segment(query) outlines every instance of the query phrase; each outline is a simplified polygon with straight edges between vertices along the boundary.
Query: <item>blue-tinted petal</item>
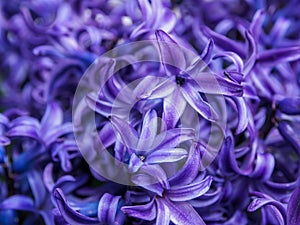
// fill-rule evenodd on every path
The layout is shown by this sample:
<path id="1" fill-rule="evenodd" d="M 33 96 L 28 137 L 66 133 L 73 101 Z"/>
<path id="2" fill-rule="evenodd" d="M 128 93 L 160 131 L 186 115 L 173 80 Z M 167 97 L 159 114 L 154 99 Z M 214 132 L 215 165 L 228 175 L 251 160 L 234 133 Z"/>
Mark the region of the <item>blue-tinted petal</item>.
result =
<path id="1" fill-rule="evenodd" d="M 291 115 L 295 115 L 300 114 L 300 98 L 285 98 L 278 103 L 278 107 L 281 112 Z"/>
<path id="2" fill-rule="evenodd" d="M 18 224 L 17 220 L 16 222 L 17 212 L 14 210 L 6 209 L 8 210 L 0 210 L 0 218 L 1 218 L 0 220 L 2 225 L 18 225 Z"/>
<path id="3" fill-rule="evenodd" d="M 32 199 L 27 196 L 21 195 L 15 195 L 6 199 L 0 204 L 0 208 L 1 210 L 6 209 L 12 209 L 24 211 L 28 211 L 37 212 L 37 210 L 34 206 L 34 203 Z"/>
<path id="4" fill-rule="evenodd" d="M 73 225 L 84 225 L 84 224 L 88 225 L 99 224 L 99 221 L 95 218 L 91 218 L 77 212 L 72 209 L 68 204 L 63 193 L 60 189 L 56 189 L 54 193 L 57 204 L 58 207 L 62 215 L 67 222 Z"/>
<path id="5" fill-rule="evenodd" d="M 42 178 L 42 174 L 40 173 L 36 170 L 30 170 L 27 174 L 28 181 L 30 185 L 35 201 L 35 205 L 38 209 L 44 201 L 46 197 L 46 192 L 44 184 Z"/>

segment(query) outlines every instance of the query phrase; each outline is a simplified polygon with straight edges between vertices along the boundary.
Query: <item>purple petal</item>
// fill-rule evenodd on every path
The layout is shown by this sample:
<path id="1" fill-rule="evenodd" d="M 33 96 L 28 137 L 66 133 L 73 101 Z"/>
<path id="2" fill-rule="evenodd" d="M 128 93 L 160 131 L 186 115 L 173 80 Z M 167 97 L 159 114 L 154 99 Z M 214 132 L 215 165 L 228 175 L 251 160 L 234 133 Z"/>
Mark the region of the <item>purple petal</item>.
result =
<path id="1" fill-rule="evenodd" d="M 169 225 L 170 221 L 170 211 L 169 209 L 160 198 L 156 198 L 157 215 L 156 218 L 156 225 Z"/>
<path id="2" fill-rule="evenodd" d="M 180 47 L 168 34 L 161 30 L 158 30 L 155 32 L 159 47 L 162 62 L 165 68 L 167 74 L 170 76 L 172 75 L 172 66 L 177 68 L 181 70 L 185 70 L 186 68 L 186 60 L 183 51 Z"/>
<path id="3" fill-rule="evenodd" d="M 199 74 L 195 77 L 193 77 L 193 82 L 190 82 L 193 84 L 193 88 L 198 91 L 202 92 L 206 94 L 213 94 L 229 96 L 242 96 L 243 92 L 243 87 L 239 84 L 235 82 L 228 80 L 213 74 L 214 73 L 207 72 L 205 73 L 201 73 Z"/>
<path id="4" fill-rule="evenodd" d="M 142 192 L 130 191 L 126 191 L 125 198 L 128 202 L 135 203 L 142 203 L 149 202 L 151 200 L 150 196 L 146 195 L 144 195 L 146 194 Z"/>
<path id="5" fill-rule="evenodd" d="M 141 166 L 144 165 L 144 164 L 140 158 L 134 153 L 133 153 L 130 158 L 128 167 L 129 167 L 130 172 L 134 173 L 138 171 Z"/>
<path id="6" fill-rule="evenodd" d="M 161 197 L 164 190 L 169 188 L 169 184 L 167 180 L 167 177 L 164 171 L 159 166 L 155 165 L 146 165 L 142 167 L 141 168 L 137 174 L 132 176 L 132 182 L 142 187 L 155 193 Z"/>
<path id="7" fill-rule="evenodd" d="M 295 115 L 300 114 L 300 98 L 286 98 L 284 99 L 278 103 L 278 107 L 281 112 L 291 115 Z"/>
<path id="8" fill-rule="evenodd" d="M 247 127 L 249 122 L 247 108 L 245 100 L 242 98 L 233 97 L 232 99 L 233 99 L 236 105 L 238 113 L 238 122 L 237 127 L 235 133 L 238 134 L 242 133 Z"/>
<path id="9" fill-rule="evenodd" d="M 299 202 L 300 196 L 300 187 L 297 187 L 293 193 L 292 194 L 288 203 L 287 210 L 287 224 L 290 225 L 296 225 L 300 224 L 300 200 Z"/>
<path id="10" fill-rule="evenodd" d="M 209 38 L 212 38 L 215 44 L 216 45 L 220 48 L 226 51 L 236 52 L 237 54 L 243 58 L 245 58 L 245 51 L 243 48 L 242 44 L 234 41 L 222 35 L 217 33 L 205 26 L 203 26 L 201 30 L 202 30 L 203 34 Z"/>
<path id="11" fill-rule="evenodd" d="M 54 183 L 53 177 L 52 175 L 53 165 L 54 164 L 50 163 L 48 164 L 47 164 L 44 170 L 43 175 L 43 180 L 46 187 L 49 192 L 52 192 L 53 188 L 55 184 Z"/>
<path id="12" fill-rule="evenodd" d="M 192 77 L 197 76 L 197 74 L 201 73 L 208 65 L 211 60 L 213 51 L 214 44 L 212 39 L 210 39 L 208 43 L 202 52 L 200 56 L 201 57 L 197 57 L 186 70 L 186 73 Z"/>
<path id="13" fill-rule="evenodd" d="M 287 141 L 291 143 L 298 152 L 300 152 L 300 128 L 299 124 L 285 121 L 281 121 L 278 126 L 280 133 Z"/>
<path id="14" fill-rule="evenodd" d="M 37 131 L 36 127 L 31 126 L 27 126 L 23 125 L 23 126 L 14 127 L 10 129 L 7 133 L 7 136 L 14 137 L 20 136 L 34 138 L 32 139 L 40 140 Z"/>
<path id="15" fill-rule="evenodd" d="M 230 220 L 226 221 L 227 222 L 223 224 L 226 225 L 230 225 L 235 224 L 244 225 L 248 224 L 248 219 L 246 215 L 246 214 L 241 211 L 236 211 L 232 217 L 231 216 Z"/>
<path id="16" fill-rule="evenodd" d="M 200 163 L 200 154 L 199 149 L 195 147 L 195 144 L 193 144 L 190 149 L 189 152 L 189 154 L 185 164 L 182 168 L 182 169 L 177 172 L 175 176 L 169 179 L 170 184 L 173 185 L 185 185 L 191 183 L 196 177 L 199 171 Z"/>
<path id="17" fill-rule="evenodd" d="M 273 172 L 275 165 L 275 160 L 273 155 L 267 153 L 263 154 L 259 153 L 257 154 L 257 158 L 255 162 L 255 166 L 254 170 L 251 174 L 251 177 L 259 178 L 262 180 L 268 180 L 271 176 Z"/>
<path id="18" fill-rule="evenodd" d="M 106 123 L 100 131 L 99 133 L 99 137 L 104 147 L 106 148 L 112 145 L 116 141 L 116 137 L 112 126 L 111 123 Z"/>
<path id="19" fill-rule="evenodd" d="M 211 206 L 216 203 L 216 202 L 220 200 L 224 194 L 223 191 L 224 190 L 220 188 L 216 190 L 217 191 L 207 193 L 203 195 L 199 198 L 198 199 L 190 200 L 189 202 L 193 207 L 198 208 L 203 208 Z"/>
<path id="20" fill-rule="evenodd" d="M 214 46 L 213 40 L 211 39 L 209 39 L 209 41 L 202 52 L 200 56 L 200 57 L 205 64 L 206 62 L 206 65 L 208 65 L 212 57 L 213 50 Z M 198 68 L 200 67 L 196 66 L 194 67 L 198 67 Z"/>
<path id="21" fill-rule="evenodd" d="M 136 148 L 138 141 L 138 135 L 135 129 L 126 122 L 123 120 L 115 116 L 112 116 L 111 118 L 111 122 L 114 128 L 116 128 L 117 131 L 120 136 L 121 140 L 122 140 L 124 145 L 130 148 L 135 149 L 137 149 Z"/>
<path id="22" fill-rule="evenodd" d="M 224 140 L 224 142 L 222 148 L 220 152 L 220 157 L 219 164 L 221 169 L 223 173 L 227 174 L 231 174 L 233 171 L 238 173 L 239 171 L 238 165 L 234 156 L 233 151 L 233 138 L 230 136 Z"/>
<path id="23" fill-rule="evenodd" d="M 147 91 L 147 92 L 140 96 L 141 99 L 148 98 L 146 99 L 151 99 L 162 98 L 166 97 L 172 93 L 175 89 L 176 85 L 175 84 L 172 80 L 168 79 L 167 79 L 165 80 L 164 80 L 154 87 L 149 89 L 149 87 L 145 87 Z"/>
<path id="24" fill-rule="evenodd" d="M 156 208 L 154 204 L 154 199 L 152 199 L 151 202 L 148 203 L 144 205 L 128 206 L 123 206 L 121 209 L 127 216 L 134 217 L 149 221 L 154 220 L 156 216 L 157 210 L 156 212 Z"/>
<path id="25" fill-rule="evenodd" d="M 257 49 L 256 43 L 253 36 L 252 36 L 250 32 L 246 31 L 245 36 L 246 34 L 246 38 L 248 45 L 248 50 L 249 54 L 246 61 L 244 71 L 243 71 L 246 77 L 252 69 L 255 64 L 256 61 Z"/>
<path id="26" fill-rule="evenodd" d="M 256 192 L 252 194 L 254 194 L 259 197 L 253 200 L 248 207 L 248 211 L 252 212 L 266 205 L 276 206 L 274 207 L 270 207 L 271 212 L 281 225 L 283 225 L 285 224 L 286 216 L 286 210 L 284 206 L 279 202 L 264 194 L 257 192 Z"/>
<path id="27" fill-rule="evenodd" d="M 1 113 L 0 114 L 0 124 L 2 124 L 6 126 L 10 125 L 9 124 L 9 121 L 7 117 Z"/>
<path id="28" fill-rule="evenodd" d="M 54 216 L 52 212 L 53 211 L 48 210 L 50 211 L 41 211 L 40 214 L 42 217 L 46 225 L 53 225 L 54 223 Z"/>
<path id="29" fill-rule="evenodd" d="M 91 109 L 97 113 L 106 117 L 110 116 L 111 115 L 112 107 L 112 103 L 108 102 L 107 101 L 103 99 L 99 99 L 93 94 L 88 94 L 85 98 L 86 103 L 90 109 Z"/>
<path id="30" fill-rule="evenodd" d="M 249 29 L 252 34 L 254 39 L 257 41 L 259 40 L 259 38 L 260 34 L 263 29 L 262 28 L 263 23 L 266 16 L 266 11 L 265 9 L 261 9 L 256 12 L 252 20 L 252 22 Z"/>
<path id="31" fill-rule="evenodd" d="M 95 218 L 91 218 L 77 212 L 72 209 L 67 203 L 64 195 L 60 189 L 56 189 L 54 193 L 57 204 L 60 211 L 65 220 L 69 223 L 73 225 L 82 225 L 86 224 L 88 225 L 99 224 L 99 221 Z"/>
<path id="32" fill-rule="evenodd" d="M 65 123 L 65 124 L 55 127 L 50 130 L 49 130 L 44 134 L 43 139 L 46 145 L 47 146 L 48 146 L 55 141 L 60 137 L 65 135 L 70 134 L 73 132 L 73 127 L 72 123 Z"/>
<path id="33" fill-rule="evenodd" d="M 61 125 L 63 121 L 63 112 L 59 105 L 58 104 L 53 102 L 54 103 L 49 103 L 47 106 L 46 111 L 41 121 L 41 133 L 45 134 L 48 130 L 50 130 L 54 127 Z"/>
<path id="34" fill-rule="evenodd" d="M 181 148 L 163 148 L 165 149 L 160 149 L 153 152 L 149 155 L 146 158 L 145 162 L 149 164 L 155 164 L 172 162 L 176 162 L 183 159 L 187 157 L 188 153 L 185 149 Z"/>
<path id="35" fill-rule="evenodd" d="M 260 53 L 258 53 L 257 58 L 257 62 L 262 63 L 267 63 L 271 65 L 276 65 L 280 63 L 285 62 L 294 61 L 300 59 L 300 47 L 296 46 L 298 47 L 289 47 L 285 48 L 277 49 L 266 50 Z"/>
<path id="36" fill-rule="evenodd" d="M 116 222 L 116 217 L 118 212 L 118 208 L 119 202 L 121 198 L 120 196 L 113 196 L 107 193 L 105 193 L 101 198 L 99 202 L 98 209 L 98 218 L 101 223 L 108 224 L 121 224 Z"/>
<path id="37" fill-rule="evenodd" d="M 41 174 L 36 170 L 30 170 L 27 175 L 28 181 L 30 185 L 35 201 L 35 205 L 38 209 L 41 206 L 46 197 L 46 192 L 44 184 L 42 178 Z"/>
<path id="38" fill-rule="evenodd" d="M 186 225 L 205 225 L 204 221 L 203 220 L 200 216 L 190 204 L 186 202 L 178 202 L 174 203 L 169 200 L 166 198 L 162 198 L 161 200 L 163 204 L 164 204 L 169 208 L 170 212 L 171 221 L 175 224 Z"/>
<path id="39" fill-rule="evenodd" d="M 157 135 L 158 129 L 158 119 L 157 114 L 155 110 L 149 110 L 145 115 L 143 120 L 142 129 L 138 142 L 137 148 L 140 149 L 144 148 L 145 150 L 149 149 L 151 145 L 152 145 L 156 135 Z"/>
<path id="40" fill-rule="evenodd" d="M 0 136 L 0 146 L 5 146 L 10 144 L 11 143 L 10 139 L 4 136 Z"/>
<path id="41" fill-rule="evenodd" d="M 234 64 L 236 67 L 237 72 L 242 72 L 244 68 L 244 64 L 243 61 L 236 53 L 232 52 L 224 52 L 220 53 L 214 56 L 214 59 L 223 57 L 226 58 L 230 59 Z"/>
<path id="42" fill-rule="evenodd" d="M 16 195 L 9 197 L 3 201 L 0 205 L 0 209 L 2 210 L 7 209 L 13 209 L 17 210 L 26 211 L 37 212 L 37 209 L 35 209 L 33 200 L 27 196 L 21 195 Z"/>
<path id="43" fill-rule="evenodd" d="M 191 200 L 200 196 L 206 193 L 210 188 L 210 186 L 212 182 L 212 177 L 208 177 L 203 180 L 194 182 L 188 185 L 182 186 L 173 187 L 168 190 L 166 195 L 167 195 L 168 198 L 173 201 L 186 201 Z"/>
<path id="44" fill-rule="evenodd" d="M 149 1 L 138 0 L 139 5 L 141 9 L 142 15 L 145 19 L 147 19 L 151 18 L 152 13 L 151 4 L 150 5 Z"/>
<path id="45" fill-rule="evenodd" d="M 200 115 L 209 120 L 213 120 L 218 117 L 215 115 L 217 115 L 213 109 L 208 103 L 204 101 L 200 95 L 189 83 L 185 84 L 184 88 L 182 88 L 182 92 L 183 96 L 191 107 L 197 111 Z"/>
<path id="46" fill-rule="evenodd" d="M 181 93 L 180 89 L 178 88 L 176 88 L 173 92 L 173 93 L 168 96 L 169 97 L 164 98 L 163 105 L 163 122 L 165 123 L 166 129 L 170 129 L 174 128 L 182 115 L 184 111 L 186 106 L 186 102 Z"/>
<path id="47" fill-rule="evenodd" d="M 194 129 L 186 128 L 173 128 L 175 129 L 168 130 L 157 135 L 153 144 L 152 149 L 156 150 L 159 149 L 172 148 L 176 147 L 181 143 L 189 140 L 193 140 L 195 137 L 195 133 Z"/>
<path id="48" fill-rule="evenodd" d="M 160 29 L 165 31 L 167 32 L 171 32 L 175 26 L 177 21 L 176 15 L 174 14 L 172 10 L 167 9 L 169 8 L 163 8 L 165 9 L 161 11 L 163 15 L 159 16 L 161 17 L 156 20 L 155 26 L 160 28 Z M 161 21 L 164 21 L 162 24 Z M 156 1 L 158 0 L 154 0 Z"/>

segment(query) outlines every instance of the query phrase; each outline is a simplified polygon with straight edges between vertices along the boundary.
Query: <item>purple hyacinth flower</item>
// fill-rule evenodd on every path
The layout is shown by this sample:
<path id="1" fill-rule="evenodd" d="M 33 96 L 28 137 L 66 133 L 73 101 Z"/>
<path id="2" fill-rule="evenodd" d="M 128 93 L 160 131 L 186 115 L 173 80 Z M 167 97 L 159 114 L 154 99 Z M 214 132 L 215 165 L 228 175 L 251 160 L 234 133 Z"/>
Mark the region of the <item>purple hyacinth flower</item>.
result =
<path id="1" fill-rule="evenodd" d="M 206 193 L 209 189 L 212 182 L 212 177 L 208 177 L 204 178 L 202 174 L 197 177 L 198 172 L 199 160 L 194 160 L 193 157 L 196 152 L 194 146 L 191 150 L 187 161 L 184 167 L 173 177 L 169 181 L 171 185 L 170 187 L 166 186 L 162 183 L 156 183 L 164 190 L 163 195 L 157 195 L 148 203 L 144 205 L 128 206 L 123 206 L 122 210 L 126 215 L 150 221 L 156 219 L 156 224 L 162 224 L 167 225 L 170 221 L 176 224 L 205 224 L 203 220 L 188 201 L 196 198 Z M 143 184 L 143 179 L 149 179 L 146 177 L 140 177 L 139 184 Z M 157 176 L 153 171 L 149 176 Z M 151 186 L 145 186 L 144 188 L 148 188 Z M 181 177 L 185 177 L 182 180 Z"/>
<path id="2" fill-rule="evenodd" d="M 159 131 L 159 122 L 157 114 L 155 110 L 149 110 L 144 116 L 141 126 L 141 130 L 140 134 L 129 124 L 115 116 L 111 116 L 111 122 L 113 126 L 117 131 L 120 137 L 121 141 L 128 149 L 129 155 L 130 153 L 129 167 L 132 172 L 136 172 L 141 166 L 155 164 L 177 162 L 187 157 L 187 151 L 179 146 L 182 143 L 194 139 L 194 131 L 191 129 L 177 128 L 166 130 L 165 131 L 162 125 L 162 131 Z"/>
<path id="3" fill-rule="evenodd" d="M 241 96 L 243 91 L 242 86 L 238 83 L 208 72 L 203 71 L 210 60 L 213 42 L 210 42 L 205 50 L 199 58 L 195 59 L 192 64 L 189 64 L 179 46 L 171 37 L 162 30 L 157 30 L 156 35 L 159 46 L 162 63 L 164 66 L 167 80 L 153 89 L 148 91 L 148 93 L 140 97 L 143 98 L 151 99 L 160 98 L 165 98 L 164 105 L 164 119 L 169 122 L 168 127 L 172 128 L 176 125 L 185 108 L 186 104 L 188 104 L 196 111 L 205 118 L 211 120 L 215 120 L 217 117 L 214 110 L 201 96 L 199 92 L 202 92 L 206 94 L 212 94 L 230 96 Z M 177 102 L 175 110 L 173 105 L 167 103 Z M 175 64 L 178 68 L 174 68 Z"/>

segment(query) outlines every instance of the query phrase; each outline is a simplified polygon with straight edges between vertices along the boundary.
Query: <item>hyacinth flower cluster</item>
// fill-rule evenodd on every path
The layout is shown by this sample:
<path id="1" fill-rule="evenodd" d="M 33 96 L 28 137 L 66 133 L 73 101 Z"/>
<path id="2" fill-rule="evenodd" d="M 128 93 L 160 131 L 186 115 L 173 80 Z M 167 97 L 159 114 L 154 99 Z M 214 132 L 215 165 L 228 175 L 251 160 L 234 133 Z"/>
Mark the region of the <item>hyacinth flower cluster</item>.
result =
<path id="1" fill-rule="evenodd" d="M 300 2 L 296 0 L 286 1 L 240 0 L 220 1 L 194 0 L 127 0 L 49 0 L 2 0 L 0 4 L 0 210 L 0 225 L 30 224 L 63 225 L 106 224 L 209 225 L 260 224 L 300 225 Z"/>

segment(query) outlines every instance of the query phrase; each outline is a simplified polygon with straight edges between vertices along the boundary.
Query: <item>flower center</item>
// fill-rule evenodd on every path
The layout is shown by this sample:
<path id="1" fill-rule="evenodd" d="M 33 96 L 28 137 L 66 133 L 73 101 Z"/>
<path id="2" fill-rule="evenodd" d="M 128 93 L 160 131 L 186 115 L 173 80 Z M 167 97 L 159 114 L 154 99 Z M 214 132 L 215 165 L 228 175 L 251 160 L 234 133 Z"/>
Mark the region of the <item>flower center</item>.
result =
<path id="1" fill-rule="evenodd" d="M 176 76 L 176 83 L 180 86 L 184 85 L 185 81 L 186 81 L 185 78 L 178 76 Z"/>
<path id="2" fill-rule="evenodd" d="M 141 155 L 140 154 L 139 158 L 143 163 L 145 159 L 145 156 Z"/>

